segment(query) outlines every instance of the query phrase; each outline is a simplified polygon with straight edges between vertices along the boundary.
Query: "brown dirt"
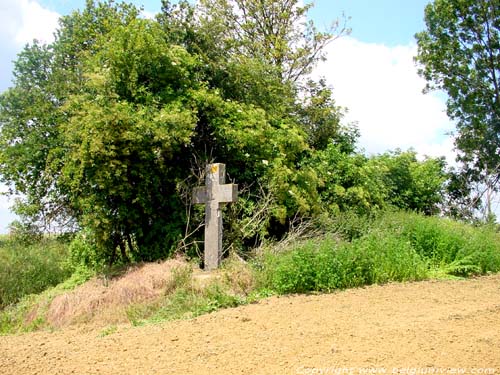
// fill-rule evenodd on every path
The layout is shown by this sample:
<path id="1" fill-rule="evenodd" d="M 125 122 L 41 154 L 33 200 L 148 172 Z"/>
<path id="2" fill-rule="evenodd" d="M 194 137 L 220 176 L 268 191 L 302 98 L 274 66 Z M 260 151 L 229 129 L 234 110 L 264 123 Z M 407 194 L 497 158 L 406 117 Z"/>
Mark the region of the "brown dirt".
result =
<path id="1" fill-rule="evenodd" d="M 460 373 L 483 374 L 500 374 L 500 274 L 466 281 L 435 281 L 377 286 L 325 295 L 296 296 L 266 299 L 259 303 L 221 311 L 193 319 L 140 327 L 118 326 L 115 332 L 83 326 L 55 331 L 0 337 L 0 374 L 308 374 L 363 374 L 368 373 L 441 374 Z"/>

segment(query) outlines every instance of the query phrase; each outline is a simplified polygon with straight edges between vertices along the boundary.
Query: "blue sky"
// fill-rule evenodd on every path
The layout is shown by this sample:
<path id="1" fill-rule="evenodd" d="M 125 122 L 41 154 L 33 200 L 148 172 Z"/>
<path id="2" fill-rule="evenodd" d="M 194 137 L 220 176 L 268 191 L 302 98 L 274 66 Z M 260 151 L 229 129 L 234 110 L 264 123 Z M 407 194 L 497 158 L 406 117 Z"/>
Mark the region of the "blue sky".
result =
<path id="1" fill-rule="evenodd" d="M 358 40 L 368 43 L 380 43 L 389 46 L 393 46 L 410 43 L 413 39 L 414 34 L 424 29 L 424 8 L 431 1 L 427 0 L 317 0 L 315 6 L 311 11 L 311 15 L 318 25 L 326 25 L 330 22 L 332 18 L 343 13 L 347 16 L 351 18 L 349 25 L 352 29 L 352 36 Z"/>
<path id="2" fill-rule="evenodd" d="M 454 159 L 452 148 L 452 140 L 447 134 L 453 131 L 453 125 L 445 114 L 445 97 L 442 93 L 422 95 L 425 81 L 417 75 L 413 57 L 417 51 L 413 35 L 424 29 L 423 14 L 428 0 L 316 0 L 310 15 L 320 29 L 344 14 L 350 18 L 348 25 L 352 30 L 351 35 L 336 40 L 327 47 L 326 54 L 327 60 L 318 66 L 314 74 L 315 77 L 325 77 L 334 89 L 334 96 L 338 104 L 348 109 L 344 121 L 356 123 L 361 131 L 360 148 L 368 154 L 378 153 L 397 148 L 405 149 L 413 148 L 421 155 L 446 156 L 450 162 Z M 0 91 L 5 90 L 10 84 L 12 77 L 12 62 L 23 45 L 34 38 L 49 41 L 57 24 L 57 17 L 84 6 L 85 0 L 0 0 Z M 0 233 L 6 231 L 7 224 L 14 218 L 9 213 L 7 199 L 0 199 Z M 159 12 L 161 5 L 161 0 L 130 1 L 144 8 L 148 14 Z"/>
<path id="3" fill-rule="evenodd" d="M 424 27 L 423 18 L 424 8 L 431 0 L 316 0 L 310 14 L 319 26 L 330 24 L 332 20 L 343 14 L 351 17 L 350 25 L 353 30 L 352 36 L 365 42 L 376 43 L 383 43 L 390 46 L 408 43 L 413 39 L 413 35 Z M 85 0 L 40 0 L 39 3 L 45 7 L 60 14 L 66 14 L 85 5 Z M 129 1 L 139 6 L 143 6 L 146 11 L 153 13 L 161 11 L 161 0 L 149 0 L 147 1 Z"/>

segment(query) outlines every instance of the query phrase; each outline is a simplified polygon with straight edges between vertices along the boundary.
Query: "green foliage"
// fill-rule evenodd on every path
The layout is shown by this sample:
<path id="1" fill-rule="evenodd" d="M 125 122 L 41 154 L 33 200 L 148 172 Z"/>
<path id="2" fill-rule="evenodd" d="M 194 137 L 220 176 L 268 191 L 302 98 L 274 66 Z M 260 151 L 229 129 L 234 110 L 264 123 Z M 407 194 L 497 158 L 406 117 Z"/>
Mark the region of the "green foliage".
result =
<path id="1" fill-rule="evenodd" d="M 29 332 L 41 328 L 45 322 L 45 318 L 38 316 L 27 323 L 27 318 L 29 315 L 37 305 L 38 301 L 37 295 L 31 294 L 23 297 L 20 301 L 15 304 L 9 305 L 0 311 L 0 335 L 3 335 L 22 332 Z"/>
<path id="2" fill-rule="evenodd" d="M 92 233 L 88 231 L 80 231 L 69 244 L 69 258 L 68 260 L 70 264 L 74 269 L 102 271 L 104 268 L 106 259 L 105 255 L 101 253 L 92 237 Z"/>
<path id="3" fill-rule="evenodd" d="M 64 153 L 60 124 L 67 122 L 67 113 L 61 109 L 69 95 L 81 92 L 80 85 L 84 81 L 83 70 L 84 60 L 95 53 L 98 43 L 105 38 L 105 34 L 118 25 L 125 24 L 138 16 L 138 11 L 132 6 L 122 4 L 112 6 L 108 3 L 88 1 L 84 11 L 61 17 L 60 26 L 56 34 L 56 42 L 50 45 L 42 45 L 37 42 L 27 46 L 19 55 L 14 68 L 14 86 L 0 95 L 0 174 L 2 181 L 23 197 L 16 205 L 16 212 L 29 224 L 34 224 L 45 230 L 50 224 L 74 224 L 74 220 L 78 215 L 68 198 L 68 192 L 58 183 L 63 164 L 59 157 Z"/>
<path id="4" fill-rule="evenodd" d="M 327 207 L 329 212 L 336 214 L 340 212 L 351 210 L 360 213 L 366 213 L 383 205 L 384 204 L 385 192 L 382 179 L 379 173 L 368 165 L 366 157 L 360 154 L 347 154 L 342 151 L 339 146 L 332 143 L 328 145 L 326 149 L 318 152 L 312 158 L 311 165 L 317 172 L 321 182 L 321 186 L 319 190 L 322 202 Z"/>
<path id="5" fill-rule="evenodd" d="M 305 86 L 304 95 L 297 110 L 300 115 L 300 122 L 307 135 L 308 144 L 315 150 L 325 150 L 331 143 L 335 144 L 339 151 L 345 154 L 350 154 L 354 152 L 355 143 L 359 135 L 357 128 L 353 125 L 345 126 L 342 121 L 344 115 L 345 109 L 338 107 L 333 99 L 331 88 L 327 86 L 325 80 L 322 79 L 317 82 L 313 81 L 308 81 Z"/>
<path id="6" fill-rule="evenodd" d="M 385 231 L 393 232 L 408 241 L 421 257 L 425 257 L 429 262 L 430 267 L 447 269 L 450 274 L 482 274 L 490 272 L 498 272 L 500 265 L 500 248 L 498 244 L 498 234 L 493 226 L 484 226 L 476 227 L 448 219 L 433 217 L 424 217 L 419 215 L 407 213 L 393 213 L 382 216 L 377 225 Z M 470 272 L 465 272 L 466 267 L 470 267 Z"/>
<path id="7" fill-rule="evenodd" d="M 71 275 L 72 269 L 67 263 L 67 256 L 68 250 L 66 244 L 60 242 L 56 239 L 45 238 L 39 242 L 28 245 L 25 243 L 3 237 L 1 241 L 0 246 L 0 308 L 4 308 L 8 305 L 18 302 L 23 296 L 39 293 L 48 288 L 60 283 L 66 279 Z"/>
<path id="8" fill-rule="evenodd" d="M 128 25 L 114 29 L 93 59 L 89 60 L 88 79 L 81 94 L 72 96 L 66 103 L 66 110 L 70 115 L 70 121 L 63 126 L 64 144 L 66 149 L 60 182 L 70 193 L 72 204 L 79 213 L 80 224 L 92 231 L 98 248 L 112 264 L 116 260 L 115 249 L 119 248 L 121 260 L 149 260 L 165 257 L 181 234 L 182 206 L 176 194 L 175 183 L 180 167 L 174 160 L 189 141 L 196 125 L 196 118 L 190 106 L 185 103 L 188 99 L 188 91 L 196 91 L 192 70 L 194 60 L 181 48 L 167 45 L 161 31 L 156 24 L 145 20 L 137 20 Z M 150 80 L 154 72 L 156 79 Z"/>
<path id="9" fill-rule="evenodd" d="M 421 65 L 420 73 L 428 82 L 427 89 L 442 89 L 446 91 L 449 98 L 447 103 L 448 115 L 457 122 L 457 131 L 455 143 L 459 151 L 458 158 L 463 164 L 462 177 L 471 182 L 482 182 L 497 190 L 498 184 L 500 157 L 498 151 L 500 144 L 499 132 L 500 116 L 500 8 L 496 0 L 435 0 L 426 7 L 425 12 L 426 29 L 416 35 L 418 46 L 417 62 Z"/>
<path id="10" fill-rule="evenodd" d="M 393 206 L 403 210 L 410 210 L 423 213 L 427 215 L 433 215 L 439 213 L 440 207 L 443 201 L 443 196 L 444 184 L 448 177 L 445 171 L 445 163 L 444 158 L 431 158 L 427 157 L 422 161 L 418 161 L 416 152 L 412 151 L 403 152 L 398 150 L 394 152 L 389 152 L 375 157 L 371 160 L 372 168 L 379 171 L 381 170 L 385 172 L 382 177 L 387 191 L 387 201 Z"/>
<path id="11" fill-rule="evenodd" d="M 367 158 L 361 154 L 348 154 L 342 151 L 341 146 L 331 143 L 325 149 L 315 153 L 311 159 L 310 164 L 317 173 L 321 183 L 319 190 L 322 202 L 334 214 L 347 211 L 353 211 L 359 214 L 367 214 L 374 210 L 384 209 L 390 206 L 405 210 L 412 210 L 430 215 L 438 213 L 443 201 L 443 192 L 447 176 L 443 159 L 439 158 L 428 158 L 419 162 L 414 151 L 403 152 L 399 151 L 391 152 Z"/>
<path id="12" fill-rule="evenodd" d="M 349 243 L 340 244 L 331 239 L 318 240 L 305 243 L 283 253 L 266 255 L 263 273 L 268 276 L 261 276 L 264 286 L 280 293 L 302 293 L 312 291 L 329 291 L 391 281 L 404 281 L 424 279 L 427 275 L 427 267 L 425 262 L 408 243 L 394 236 L 386 236 L 379 233 L 373 233 Z"/>
<path id="13" fill-rule="evenodd" d="M 295 7 L 296 3 L 283 4 L 271 1 L 275 21 L 284 27 L 275 38 L 266 37 L 265 42 L 274 46 L 280 55 L 276 60 L 258 39 L 240 34 L 250 30 L 241 26 L 235 31 L 227 13 L 224 19 L 207 17 L 230 7 L 225 1 L 200 4 L 198 13 L 186 2 L 174 7 L 165 2 L 163 14 L 156 20 L 140 20 L 138 10 L 130 5 L 88 1 L 85 10 L 62 17 L 60 28 L 52 45 L 28 45 L 16 61 L 14 87 L 0 96 L 0 172 L 3 181 L 25 197 L 16 207 L 25 224 L 43 229 L 55 222 L 70 224 L 72 230 L 84 228 L 91 245 L 75 242 L 72 254 L 89 267 L 96 267 L 104 261 L 110 263 L 160 259 L 170 255 L 186 231 L 186 207 L 190 202 L 188 191 L 200 181 L 195 177 L 208 161 L 227 162 L 229 176 L 237 176 L 241 188 L 248 191 L 246 208 L 256 204 L 263 194 L 271 199 L 266 208 L 269 218 L 250 231 L 251 235 L 278 235 L 294 215 L 308 216 L 319 211 L 316 172 L 301 162 L 311 153 L 310 144 L 323 144 L 336 137 L 348 148 L 351 141 L 339 124 L 340 112 L 331 98 L 331 93 L 323 84 L 316 88 L 322 97 L 300 112 L 299 95 L 300 87 L 292 82 L 307 72 L 319 58 L 323 47 L 333 35 L 317 32 L 309 22 L 306 35 L 293 22 L 307 13 L 309 6 Z M 244 24 L 257 25 L 264 17 L 262 4 L 244 0 L 237 5 L 251 11 Z M 252 219 L 242 211 L 232 225 Z M 276 25 L 272 23 L 254 32 L 265 33 Z M 195 229 L 199 222 L 197 215 L 189 221 Z M 229 231 L 245 236 L 244 231 L 229 227 Z M 301 49 L 295 44 L 303 40 Z"/>
<path id="14" fill-rule="evenodd" d="M 294 82 L 310 72 L 315 63 L 323 57 L 323 48 L 334 38 L 349 32 L 345 27 L 339 27 L 339 22 L 334 22 L 327 32 L 319 32 L 312 21 L 307 20 L 307 14 L 313 4 L 302 5 L 296 0 L 289 1 L 267 0 L 238 0 L 233 2 L 226 0 L 201 0 L 197 10 L 201 13 L 199 21 L 209 40 L 215 44 L 222 45 L 222 50 L 233 56 L 248 56 L 254 59 L 259 60 L 276 69 L 279 79 L 285 82 L 290 81 Z"/>
<path id="15" fill-rule="evenodd" d="M 320 32 L 306 18 L 311 5 L 300 6 L 298 1 L 217 0 L 173 5 L 164 0 L 161 14 L 154 20 L 140 19 L 138 10 L 131 5 L 88 1 L 84 10 L 62 17 L 55 41 L 49 45 L 27 45 L 16 62 L 14 87 L 0 96 L 0 173 L 2 181 L 25 198 L 16 206 L 24 228 L 41 230 L 54 223 L 68 225 L 71 233 L 80 231 L 70 246 L 70 263 L 78 269 L 103 271 L 108 265 L 165 258 L 181 247 L 192 254 L 189 244 L 199 242 L 203 208 L 191 208 L 191 189 L 202 182 L 205 164 L 213 161 L 226 163 L 229 179 L 236 179 L 242 193 L 239 202 L 229 209 L 225 227 L 227 244 L 239 250 L 258 244 L 264 238 L 282 238 L 294 220 L 348 212 L 367 215 L 389 206 L 435 214 L 441 203 L 444 163 L 438 159 L 417 160 L 414 152 L 397 152 L 369 158 L 354 152 L 358 130 L 342 123 L 343 109 L 338 107 L 324 81 L 304 81 L 316 62 L 320 60 L 326 44 L 348 30 L 337 24 L 327 32 Z M 362 229 L 353 227 L 345 233 L 352 238 L 360 235 Z"/>
<path id="16" fill-rule="evenodd" d="M 151 304 L 131 305 L 127 310 L 127 317 L 133 325 L 139 325 L 150 322 L 156 322 L 169 320 L 190 318 L 215 311 L 223 308 L 234 307 L 247 302 L 246 299 L 231 291 L 230 285 L 224 282 L 220 282 L 216 280 L 210 281 L 208 285 L 201 287 L 194 284 L 192 271 L 192 267 L 183 267 L 174 272 L 173 279 L 166 291 L 165 296 Z"/>
<path id="17" fill-rule="evenodd" d="M 498 244 L 498 235 L 495 228 L 485 226 L 473 232 L 466 245 L 457 252 L 455 259 L 459 262 L 451 271 L 452 274 L 467 275 L 482 274 L 494 272 L 498 272 L 500 268 L 500 252 Z"/>
<path id="18" fill-rule="evenodd" d="M 387 220 L 384 224 L 393 230 L 400 233 L 403 237 L 407 239 L 416 251 L 422 256 L 428 259 L 436 266 L 450 263 L 456 259 L 457 252 L 462 248 L 467 247 L 468 232 L 472 231 L 465 226 L 455 222 L 444 219 L 434 218 L 424 218 L 417 215 L 401 215 L 395 214 L 383 219 Z"/>
<path id="19" fill-rule="evenodd" d="M 258 263 L 260 287 L 273 290 L 279 293 L 302 293 L 312 291 L 328 291 L 391 281 L 405 281 L 418 280 L 438 275 L 468 276 L 500 271 L 500 249 L 498 233 L 489 227 L 474 228 L 465 224 L 434 217 L 427 217 L 412 213 L 396 212 L 388 212 L 371 221 L 366 232 L 361 236 L 349 242 L 340 242 L 331 238 L 317 239 L 298 244 L 283 252 L 267 252 Z"/>

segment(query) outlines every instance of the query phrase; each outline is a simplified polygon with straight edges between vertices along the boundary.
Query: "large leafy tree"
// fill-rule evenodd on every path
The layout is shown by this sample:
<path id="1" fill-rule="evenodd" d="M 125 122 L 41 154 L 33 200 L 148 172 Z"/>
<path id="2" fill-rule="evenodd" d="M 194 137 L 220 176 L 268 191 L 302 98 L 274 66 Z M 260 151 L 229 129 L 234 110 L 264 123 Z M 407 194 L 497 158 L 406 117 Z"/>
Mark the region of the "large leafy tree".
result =
<path id="1" fill-rule="evenodd" d="M 307 17 L 312 4 L 301 5 L 298 0 L 267 0 L 263 1 L 249 0 L 229 0 L 201 1 L 195 6 L 184 0 L 175 5 L 167 0 L 163 0 L 162 13 L 157 17 L 173 42 L 181 45 L 201 59 L 209 85 L 218 88 L 224 98 L 256 105 L 266 110 L 268 116 L 295 122 L 306 132 L 309 145 L 315 149 L 324 149 L 330 141 L 344 144 L 346 150 L 352 149 L 357 136 L 354 127 L 341 125 L 343 110 L 334 103 L 331 89 L 322 81 L 311 81 L 309 75 L 316 63 L 324 58 L 324 47 L 337 38 L 350 32 L 343 19 L 338 19 L 325 31 L 319 31 Z"/>
<path id="2" fill-rule="evenodd" d="M 269 65 L 275 67 L 281 80 L 286 81 L 298 81 L 311 71 L 317 61 L 323 57 L 325 45 L 346 31 L 346 27 L 339 27 L 339 21 L 335 22 L 330 29 L 325 32 L 318 31 L 313 22 L 307 19 L 307 14 L 313 3 L 303 5 L 297 0 L 201 0 L 200 4 L 201 24 L 210 29 L 220 45 L 234 55 L 249 56 L 264 61 Z"/>
<path id="3" fill-rule="evenodd" d="M 418 50 L 417 62 L 421 65 L 420 74 L 428 80 L 428 89 L 445 89 L 449 98 L 447 103 L 448 115 L 457 122 L 456 146 L 459 152 L 458 159 L 464 164 L 460 179 L 475 183 L 481 183 L 492 189 L 499 190 L 498 180 L 500 176 L 500 3 L 495 0 L 436 0 L 426 7 L 425 12 L 426 30 L 417 34 Z"/>
<path id="4" fill-rule="evenodd" d="M 14 68 L 14 86 L 0 95 L 0 171 L 2 179 L 11 187 L 11 191 L 22 195 L 15 209 L 20 216 L 45 230 L 55 222 L 59 227 L 74 224 L 76 213 L 70 203 L 68 194 L 59 183 L 61 165 L 51 162 L 61 150 L 60 124 L 67 121 L 67 114 L 60 110 L 69 96 L 73 93 L 78 92 L 84 79 L 82 65 L 85 58 L 94 54 L 100 39 L 116 26 L 126 24 L 139 15 L 137 8 L 124 4 L 111 7 L 106 4 L 89 1 L 84 11 L 60 18 L 60 26 L 56 34 L 56 42 L 50 45 L 42 45 L 35 41 L 32 45 L 28 45 L 19 55 Z"/>
<path id="5" fill-rule="evenodd" d="M 342 144 L 345 152 L 352 152 L 357 134 L 354 128 L 341 126 L 342 109 L 336 106 L 330 89 L 322 82 L 308 81 L 308 73 L 323 56 L 323 47 L 337 37 L 348 31 L 337 23 L 328 32 L 320 32 L 306 19 L 310 5 L 302 7 L 298 1 L 284 1 L 271 0 L 261 1 L 249 0 L 233 1 L 219 0 L 215 1 L 201 1 L 195 6 L 184 0 L 174 5 L 169 1 L 163 1 L 162 13 L 158 16 L 158 20 L 174 43 L 182 45 L 202 61 L 202 71 L 209 87 L 216 89 L 225 100 L 243 103 L 261 108 L 272 127 L 282 135 L 281 141 L 275 144 L 271 159 L 263 158 L 252 168 L 242 168 L 245 162 L 257 149 L 243 153 L 243 159 L 235 159 L 236 153 L 211 153 L 228 161 L 229 172 L 238 176 L 238 181 L 243 187 L 261 184 L 263 188 L 255 198 L 242 210 L 252 212 L 256 201 L 264 201 L 262 193 L 266 196 L 271 192 L 275 203 L 268 216 L 283 225 L 298 212 L 306 216 L 318 210 L 318 200 L 316 190 L 318 175 L 302 161 L 317 149 L 322 149 L 332 142 Z M 236 170 L 231 170 L 231 165 L 238 166 Z M 289 151 L 282 149 L 288 143 Z M 211 133 L 203 130 L 202 135 Z"/>
<path id="6" fill-rule="evenodd" d="M 89 0 L 85 9 L 62 18 L 55 42 L 49 45 L 34 44 L 25 48 L 16 62 L 14 86 L 0 96 L 0 171 L 3 181 L 25 197 L 17 209 L 29 223 L 44 225 L 58 219 L 63 223 L 68 220 L 78 228 L 88 229 L 102 257 L 113 263 L 117 258 L 153 259 L 165 256 L 182 236 L 186 218 L 186 194 L 196 181 L 192 176 L 208 162 L 215 160 L 227 163 L 230 176 L 235 177 L 246 192 L 238 218 L 244 221 L 259 202 L 259 192 L 264 190 L 271 203 L 266 207 L 269 219 L 254 231 L 266 232 L 271 220 L 283 224 L 296 214 L 309 215 L 319 209 L 316 174 L 303 160 L 309 156 L 315 143 L 323 145 L 329 137 L 310 121 L 324 122 L 332 135 L 340 133 L 337 111 L 326 87 L 317 88 L 323 93 L 323 100 L 309 103 L 303 111 L 298 111 L 297 87 L 292 81 L 283 79 L 283 69 L 263 57 L 217 45 L 217 38 L 209 32 L 206 18 L 196 18 L 195 9 L 185 2 L 169 13 L 167 7 L 157 20 L 140 20 L 138 10 L 132 6 L 107 2 L 96 3 Z M 304 72 L 309 69 L 319 52 L 311 49 L 312 58 L 304 61 Z M 315 139 L 307 129 L 306 124 L 319 135 Z"/>

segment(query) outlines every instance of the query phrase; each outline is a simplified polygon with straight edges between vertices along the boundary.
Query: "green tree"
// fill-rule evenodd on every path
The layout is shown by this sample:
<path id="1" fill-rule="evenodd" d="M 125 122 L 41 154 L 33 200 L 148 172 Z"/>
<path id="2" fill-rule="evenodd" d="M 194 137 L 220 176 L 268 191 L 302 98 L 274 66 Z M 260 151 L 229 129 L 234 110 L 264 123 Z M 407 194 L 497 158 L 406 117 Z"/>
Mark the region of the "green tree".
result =
<path id="1" fill-rule="evenodd" d="M 207 31 L 212 29 L 212 34 L 218 44 L 232 55 L 247 56 L 260 60 L 271 66 L 275 67 L 278 75 L 283 82 L 290 81 L 295 82 L 309 74 L 317 61 L 323 58 L 324 48 L 329 42 L 347 31 L 345 25 L 341 26 L 338 20 L 334 22 L 330 29 L 325 32 L 318 31 L 312 20 L 307 20 L 307 14 L 313 5 L 312 3 L 301 6 L 299 0 L 237 0 L 233 1 L 223 0 L 201 0 L 199 8 L 201 15 L 200 22 Z"/>
<path id="2" fill-rule="evenodd" d="M 95 53 L 97 42 L 110 30 L 119 24 L 126 24 L 139 15 L 138 10 L 132 6 L 123 4 L 113 6 L 88 0 L 85 10 L 60 18 L 60 26 L 56 34 L 56 42 L 49 45 L 42 45 L 36 41 L 23 50 L 15 63 L 13 87 L 0 95 L 0 173 L 2 181 L 10 186 L 13 192 L 20 193 L 23 198 L 19 199 L 15 209 L 27 226 L 47 229 L 55 221 L 59 227 L 75 224 L 76 213 L 72 206 L 67 193 L 59 183 L 62 165 L 54 162 L 63 153 L 60 124 L 67 122 L 67 114 L 60 110 L 69 95 L 79 91 L 81 85 L 84 80 L 82 67 L 83 59 Z"/>
<path id="3" fill-rule="evenodd" d="M 433 215 L 439 213 L 442 207 L 444 200 L 445 183 L 448 179 L 448 175 L 445 169 L 446 165 L 444 158 L 426 158 L 422 161 L 418 161 L 416 152 L 411 150 L 404 152 L 397 150 L 393 152 L 388 152 L 374 157 L 370 160 L 370 164 L 373 164 L 385 170 L 384 177 L 384 184 L 387 190 L 387 202 L 393 206 L 401 209 L 421 212 L 428 215 Z"/>
<path id="4" fill-rule="evenodd" d="M 223 51 L 213 48 L 212 40 L 203 37 L 203 26 L 195 20 L 186 20 L 177 14 L 174 18 L 160 17 L 160 21 L 139 19 L 137 9 L 110 1 L 96 4 L 89 0 L 85 9 L 62 18 L 54 43 L 44 46 L 35 43 L 24 50 L 16 63 L 14 87 L 0 96 L 0 169 L 2 180 L 26 197 L 18 209 L 29 223 L 41 224 L 63 218 L 71 221 L 78 228 L 83 228 L 92 245 L 82 252 L 90 263 L 100 263 L 88 255 L 88 249 L 94 249 L 97 257 L 107 261 L 150 260 L 166 256 L 184 233 L 189 192 L 207 161 L 227 162 L 229 176 L 236 177 L 242 189 L 251 193 L 241 199 L 243 208 L 234 223 L 243 222 L 252 215 L 251 208 L 260 201 L 259 188 L 272 198 L 267 208 L 269 219 L 252 232 L 268 233 L 273 221 L 286 228 L 286 221 L 297 214 L 307 216 L 320 210 L 317 173 L 304 162 L 312 152 L 301 116 L 291 110 L 296 106 L 298 89 L 291 83 L 282 81 L 276 69 L 254 57 L 241 55 L 223 59 Z M 339 128 L 332 117 L 337 109 L 327 100 L 322 105 L 336 132 Z M 221 56 L 207 67 L 206 55 Z"/>
<path id="5" fill-rule="evenodd" d="M 448 174 L 445 169 L 445 161 L 441 158 L 429 158 L 419 161 L 414 151 L 403 152 L 399 150 L 378 155 L 369 158 L 361 154 L 348 154 L 342 151 L 341 145 L 330 144 L 327 148 L 316 153 L 311 160 L 313 167 L 317 172 L 320 180 L 319 189 L 320 195 L 323 205 L 333 213 L 348 211 L 353 211 L 359 214 L 366 214 L 372 211 L 392 207 L 400 209 L 421 212 L 428 215 L 438 214 L 446 201 L 444 196 Z"/>
<path id="6" fill-rule="evenodd" d="M 358 130 L 354 124 L 345 125 L 342 121 L 344 114 L 344 109 L 336 105 L 332 95 L 332 91 L 323 78 L 317 82 L 310 80 L 305 85 L 302 99 L 297 106 L 297 112 L 299 115 L 299 120 L 307 135 L 309 145 L 316 150 L 324 150 L 332 143 L 338 145 L 342 153 L 350 154 L 355 151 L 355 145 L 359 135 Z"/>
<path id="7" fill-rule="evenodd" d="M 416 60 L 420 65 L 420 73 L 428 82 L 427 89 L 444 89 L 449 97 L 447 104 L 448 115 L 457 122 L 456 146 L 459 152 L 458 158 L 463 164 L 462 177 L 473 183 L 481 182 L 491 189 L 498 190 L 498 180 L 500 175 L 500 4 L 496 0 L 435 0 L 425 8 L 426 30 L 417 34 L 418 52 Z"/>
<path id="8" fill-rule="evenodd" d="M 386 169 L 382 166 L 369 163 L 369 159 L 361 153 L 347 153 L 343 151 L 342 145 L 331 143 L 324 149 L 315 153 L 311 160 L 312 165 L 320 177 L 319 193 L 324 207 L 332 214 L 338 214 L 339 212 L 352 211 L 358 214 L 366 214 L 373 210 L 381 209 L 387 207 L 386 201 L 388 193 L 384 178 Z"/>
<path id="9" fill-rule="evenodd" d="M 307 75 L 322 56 L 324 46 L 332 40 L 349 31 L 337 24 L 327 32 L 321 33 L 306 18 L 310 5 L 301 7 L 297 1 L 281 1 L 271 0 L 263 2 L 248 0 L 232 2 L 222 0 L 199 2 L 197 7 L 185 1 L 173 5 L 168 1 L 163 1 L 162 13 L 157 18 L 174 42 L 182 45 L 202 61 L 202 71 L 210 88 L 217 89 L 226 100 L 249 104 L 264 109 L 266 117 L 282 143 L 274 143 L 274 151 L 259 159 L 254 168 L 242 168 L 243 163 L 258 154 L 264 145 L 262 139 L 269 139 L 267 134 L 257 142 L 257 149 L 244 151 L 242 161 L 237 151 L 229 153 L 212 152 L 212 155 L 224 155 L 224 160 L 228 161 L 229 172 L 238 177 L 238 181 L 243 187 L 254 186 L 257 181 L 263 188 L 241 211 L 251 212 L 256 203 L 271 194 L 273 201 L 270 217 L 283 225 L 299 211 L 303 215 L 309 215 L 318 210 L 317 185 L 316 171 L 312 170 L 305 161 L 315 149 L 323 149 L 329 142 L 342 143 L 344 150 L 353 150 L 357 135 L 355 129 L 341 125 L 342 109 L 335 105 L 330 89 L 322 82 L 307 81 Z M 238 167 L 231 171 L 231 165 Z"/>

